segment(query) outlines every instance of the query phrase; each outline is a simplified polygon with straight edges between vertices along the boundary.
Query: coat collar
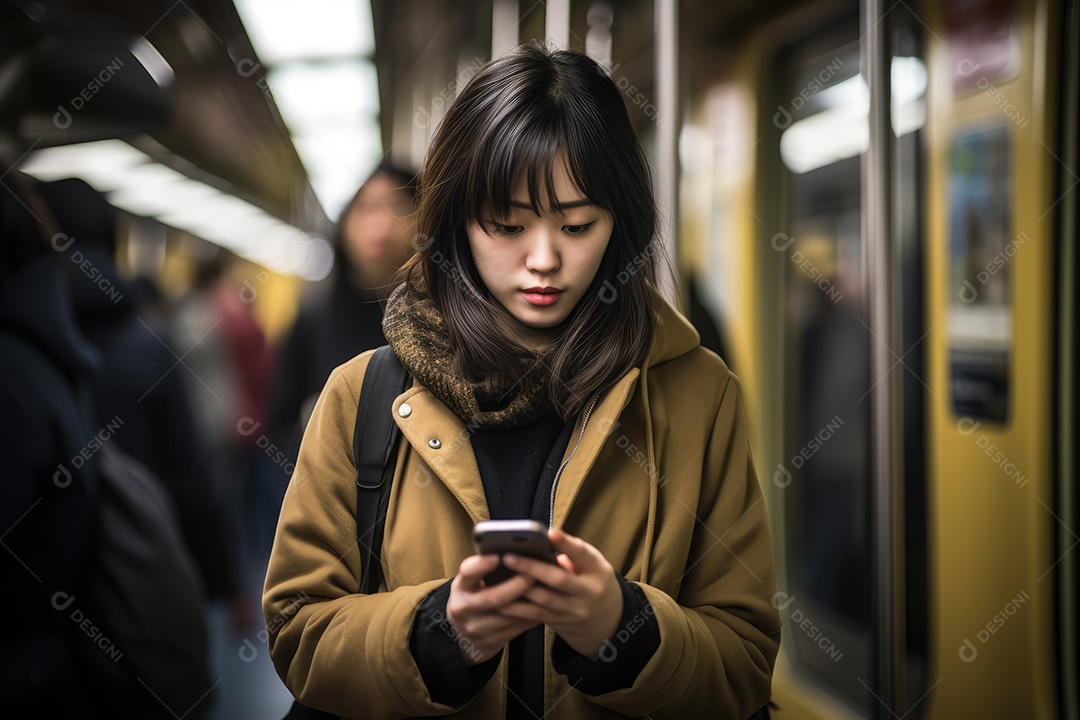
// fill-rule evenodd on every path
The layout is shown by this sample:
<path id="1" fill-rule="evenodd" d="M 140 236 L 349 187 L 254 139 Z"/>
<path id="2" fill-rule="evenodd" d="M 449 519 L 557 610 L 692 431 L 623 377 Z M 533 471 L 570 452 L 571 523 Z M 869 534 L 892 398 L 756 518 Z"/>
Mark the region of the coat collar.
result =
<path id="1" fill-rule="evenodd" d="M 583 434 L 582 426 L 585 421 L 585 414 L 578 419 L 570 442 L 564 454 L 564 461 L 574 451 L 574 457 L 565 467 L 556 490 L 555 506 L 551 524 L 555 527 L 562 527 L 578 494 L 606 439 L 618 425 L 618 418 L 629 402 L 640 374 L 639 368 L 633 368 L 604 394 L 589 417 Z M 580 436 L 580 443 L 575 451 L 574 446 Z"/>
<path id="2" fill-rule="evenodd" d="M 466 510 L 474 523 L 491 518 L 470 438 L 472 430 L 429 390 L 421 385 L 415 384 L 395 399 L 393 406 L 393 416 L 404 436 L 423 461 L 443 482 Z"/>
<path id="3" fill-rule="evenodd" d="M 489 519 L 490 514 L 470 438 L 472 430 L 423 385 L 415 384 L 394 400 L 393 416 L 406 439 L 427 466 L 438 476 L 467 512 L 474 523 Z M 629 403 L 641 375 L 641 368 L 633 368 L 604 393 L 594 408 L 582 433 L 585 412 L 577 419 L 571 439 L 563 457 L 564 462 L 573 451 L 574 457 L 563 470 L 557 489 L 553 525 L 559 528 L 568 516 L 574 501 L 607 438 L 618 425 L 618 418 Z M 699 344 L 699 336 L 693 326 L 668 303 L 658 296 L 658 321 L 653 344 L 645 364 L 645 368 L 684 354 Z"/>

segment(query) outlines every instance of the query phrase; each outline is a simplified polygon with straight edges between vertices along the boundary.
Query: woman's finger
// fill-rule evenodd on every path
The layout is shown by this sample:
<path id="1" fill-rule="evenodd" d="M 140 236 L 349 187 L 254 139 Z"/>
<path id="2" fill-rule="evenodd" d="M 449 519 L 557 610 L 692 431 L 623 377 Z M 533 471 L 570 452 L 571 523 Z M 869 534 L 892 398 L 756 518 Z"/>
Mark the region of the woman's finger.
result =
<path id="1" fill-rule="evenodd" d="M 551 541 L 557 552 L 566 553 L 581 574 L 601 569 L 605 561 L 604 555 L 594 546 L 582 539 L 572 535 L 559 528 L 550 528 L 548 534 Z"/>
<path id="2" fill-rule="evenodd" d="M 571 609 L 574 599 L 566 594 L 552 590 L 541 584 L 536 584 L 525 592 L 523 597 L 533 603 L 544 608 L 550 612 L 562 615 Z"/>
<path id="3" fill-rule="evenodd" d="M 503 563 L 508 567 L 521 574 L 527 575 L 556 590 L 566 593 L 573 593 L 577 588 L 577 576 L 568 571 L 565 567 L 536 559 L 514 554 L 503 555 Z"/>
<path id="4" fill-rule="evenodd" d="M 459 567 L 457 579 L 462 590 L 473 592 L 482 588 L 482 578 L 497 567 L 500 561 L 498 555 L 492 554 L 473 555 L 464 559 Z"/>
<path id="5" fill-rule="evenodd" d="M 530 601 L 517 601 L 500 608 L 499 613 L 508 618 L 513 618 L 528 621 L 535 624 L 543 623 L 547 624 L 552 620 L 554 614 L 549 612 L 546 608 Z"/>
<path id="6" fill-rule="evenodd" d="M 535 579 L 530 576 L 519 573 L 503 582 L 496 585 L 479 589 L 472 592 L 472 598 L 470 602 L 470 609 L 482 612 L 490 612 L 502 607 L 520 597 L 536 583 Z"/>
<path id="7" fill-rule="evenodd" d="M 482 640 L 486 641 L 497 639 L 499 635 L 517 630 L 521 632 L 535 624 L 535 622 L 504 615 L 500 612 L 494 612 L 472 616 L 458 631 L 464 631 L 467 636 L 475 640 Z M 519 630 L 517 626 L 523 626 Z"/>

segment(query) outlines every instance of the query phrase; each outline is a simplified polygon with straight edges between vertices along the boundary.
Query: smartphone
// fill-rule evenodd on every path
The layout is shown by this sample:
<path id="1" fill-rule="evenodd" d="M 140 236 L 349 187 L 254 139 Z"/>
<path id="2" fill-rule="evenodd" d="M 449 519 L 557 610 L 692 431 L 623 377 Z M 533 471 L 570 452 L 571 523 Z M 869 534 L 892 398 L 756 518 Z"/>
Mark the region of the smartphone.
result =
<path id="1" fill-rule="evenodd" d="M 513 553 L 557 564 L 555 550 L 548 537 L 546 526 L 534 520 L 489 520 L 477 523 L 474 528 L 474 543 L 477 554 L 498 554 Z M 491 586 L 502 582 L 514 576 L 514 571 L 501 564 L 484 578 L 485 585 Z"/>

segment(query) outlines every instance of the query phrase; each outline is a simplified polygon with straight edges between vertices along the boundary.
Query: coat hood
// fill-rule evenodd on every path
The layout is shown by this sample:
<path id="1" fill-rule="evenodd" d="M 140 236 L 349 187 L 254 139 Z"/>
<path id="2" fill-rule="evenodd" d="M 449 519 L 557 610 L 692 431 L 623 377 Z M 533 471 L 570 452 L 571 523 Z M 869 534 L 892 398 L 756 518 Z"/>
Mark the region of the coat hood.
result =
<path id="1" fill-rule="evenodd" d="M 66 252 L 66 260 L 72 264 L 67 275 L 78 324 L 89 339 L 97 345 L 98 336 L 112 328 L 121 327 L 134 321 L 138 314 L 137 291 L 134 284 L 121 277 L 108 249 L 91 244 L 80 244 L 76 242 Z"/>
<path id="2" fill-rule="evenodd" d="M 28 339 L 44 351 L 73 382 L 90 376 L 101 359 L 77 328 L 67 285 L 57 259 L 51 255 L 44 255 L 30 261 L 0 287 L 0 327 Z"/>
<path id="3" fill-rule="evenodd" d="M 687 318 L 656 291 L 652 291 L 654 303 L 657 309 L 657 324 L 651 348 L 645 362 L 645 367 L 654 366 L 685 354 L 700 345 L 700 335 Z"/>

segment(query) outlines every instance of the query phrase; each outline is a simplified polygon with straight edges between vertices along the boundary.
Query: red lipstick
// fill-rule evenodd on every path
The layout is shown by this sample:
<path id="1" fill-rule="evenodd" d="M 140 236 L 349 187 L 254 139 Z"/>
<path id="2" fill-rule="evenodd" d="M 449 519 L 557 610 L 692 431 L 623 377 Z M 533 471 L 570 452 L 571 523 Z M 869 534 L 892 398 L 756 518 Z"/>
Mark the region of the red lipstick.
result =
<path id="1" fill-rule="evenodd" d="M 523 298 L 531 304 L 538 306 L 550 306 L 557 302 L 562 292 L 560 289 L 551 287 L 532 287 L 522 291 Z"/>

